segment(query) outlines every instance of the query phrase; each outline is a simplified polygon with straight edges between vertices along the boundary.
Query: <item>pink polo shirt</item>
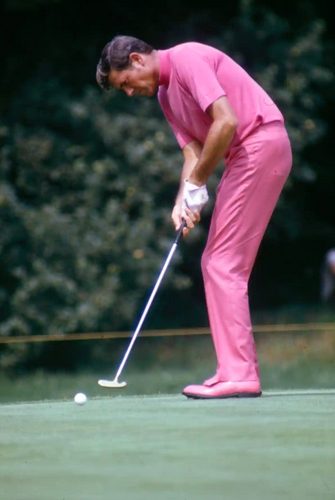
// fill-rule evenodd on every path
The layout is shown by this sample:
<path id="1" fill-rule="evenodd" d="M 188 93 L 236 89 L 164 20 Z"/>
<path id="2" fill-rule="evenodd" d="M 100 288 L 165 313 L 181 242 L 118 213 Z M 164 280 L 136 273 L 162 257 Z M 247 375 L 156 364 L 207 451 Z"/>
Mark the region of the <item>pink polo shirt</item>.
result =
<path id="1" fill-rule="evenodd" d="M 160 68 L 158 97 L 160 105 L 172 129 L 181 148 L 194 140 L 204 143 L 212 120 L 206 110 L 213 102 L 222 96 L 226 96 L 238 119 L 238 126 L 232 142 L 225 156 L 227 158 L 231 149 L 239 144 L 258 127 L 262 124 L 277 121 L 283 122 L 283 116 L 275 104 L 263 89 L 250 76 L 244 69 L 224 53 L 210 46 L 193 42 L 189 42 L 164 50 L 158 51 Z"/>

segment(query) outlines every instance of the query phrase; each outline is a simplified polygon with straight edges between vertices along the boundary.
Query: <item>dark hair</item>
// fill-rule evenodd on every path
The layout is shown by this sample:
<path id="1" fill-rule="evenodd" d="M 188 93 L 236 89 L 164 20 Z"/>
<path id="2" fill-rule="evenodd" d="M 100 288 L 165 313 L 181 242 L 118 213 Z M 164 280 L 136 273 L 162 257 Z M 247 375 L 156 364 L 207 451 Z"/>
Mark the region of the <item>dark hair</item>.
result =
<path id="1" fill-rule="evenodd" d="M 134 37 L 128 36 L 120 35 L 113 38 L 110 42 L 106 44 L 102 51 L 100 60 L 97 66 L 96 77 L 97 82 L 104 90 L 108 90 L 110 86 L 108 79 L 109 74 L 112 69 L 119 70 L 123 70 L 129 66 L 129 57 L 130 53 L 135 52 L 149 54 L 154 50 L 150 45 L 143 41 Z"/>

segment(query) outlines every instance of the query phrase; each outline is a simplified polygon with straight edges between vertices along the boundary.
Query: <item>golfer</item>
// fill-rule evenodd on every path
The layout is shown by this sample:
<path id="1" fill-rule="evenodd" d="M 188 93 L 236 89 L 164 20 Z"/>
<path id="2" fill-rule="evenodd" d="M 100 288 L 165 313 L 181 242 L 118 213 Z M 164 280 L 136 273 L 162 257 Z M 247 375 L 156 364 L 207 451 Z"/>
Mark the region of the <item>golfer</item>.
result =
<path id="1" fill-rule="evenodd" d="M 143 41 L 129 36 L 116 36 L 104 47 L 97 69 L 97 81 L 104 90 L 113 87 L 124 92 L 129 96 L 152 96 L 157 94 L 160 105 L 182 151 L 184 160 L 180 178 L 180 184 L 172 214 L 173 222 L 177 230 L 184 218 L 187 224 L 186 233 L 200 221 L 200 213 L 208 198 L 206 183 L 220 161 L 224 161 L 225 169 L 218 187 L 206 246 L 201 261 L 210 326 L 217 359 L 216 372 L 201 384 L 187 386 L 183 391 L 184 395 L 191 398 L 257 397 L 261 395 L 260 377 L 248 303 L 248 283 L 260 243 L 291 168 L 292 158 L 290 144 L 281 112 L 264 90 L 245 70 L 226 54 L 210 46 L 193 42 L 180 44 L 166 50 L 156 50 Z"/>

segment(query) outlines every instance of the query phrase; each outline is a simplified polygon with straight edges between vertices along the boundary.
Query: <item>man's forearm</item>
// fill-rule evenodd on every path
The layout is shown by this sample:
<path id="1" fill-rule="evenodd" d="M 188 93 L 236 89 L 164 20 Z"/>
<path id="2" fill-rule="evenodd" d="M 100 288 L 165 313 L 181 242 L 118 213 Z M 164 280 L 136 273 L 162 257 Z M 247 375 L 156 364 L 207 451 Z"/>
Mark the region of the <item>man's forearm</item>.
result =
<path id="1" fill-rule="evenodd" d="M 233 120 L 229 121 L 222 121 L 218 120 L 213 122 L 209 130 L 207 137 L 203 146 L 201 154 L 188 178 L 190 182 L 200 186 L 201 185 L 206 184 L 208 179 L 213 172 L 219 162 L 223 157 L 229 146 L 233 138 L 236 128 L 236 124 Z"/>
<path id="2" fill-rule="evenodd" d="M 182 169 L 180 177 L 180 184 L 175 203 L 177 204 L 181 203 L 182 199 L 184 183 L 185 180 L 189 178 L 197 162 L 196 158 L 192 160 L 185 160 Z"/>
<path id="3" fill-rule="evenodd" d="M 182 197 L 183 197 L 184 181 L 189 178 L 193 170 L 199 159 L 201 154 L 202 148 L 201 144 L 196 141 L 192 141 L 192 142 L 186 145 L 183 149 L 183 153 L 184 161 L 180 177 L 180 183 L 178 193 L 176 199 L 176 204 L 181 203 Z"/>

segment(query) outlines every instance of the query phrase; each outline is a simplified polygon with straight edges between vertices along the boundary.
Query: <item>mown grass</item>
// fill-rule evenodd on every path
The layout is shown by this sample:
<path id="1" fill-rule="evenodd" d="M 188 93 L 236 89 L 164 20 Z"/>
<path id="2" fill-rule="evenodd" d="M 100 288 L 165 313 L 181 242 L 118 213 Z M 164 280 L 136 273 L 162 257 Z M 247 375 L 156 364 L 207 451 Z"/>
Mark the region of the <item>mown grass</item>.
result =
<path id="1" fill-rule="evenodd" d="M 54 373 L 39 371 L 18 375 L 0 374 L 0 500 L 180 500 L 311 499 L 333 500 L 335 496 L 335 448 L 335 372 L 334 368 L 335 338 L 333 333 L 315 334 L 309 332 L 305 334 L 258 335 L 257 340 L 264 394 L 262 398 L 241 400 L 189 401 L 179 394 L 183 386 L 202 379 L 212 373 L 214 366 L 213 351 L 209 337 L 178 339 L 140 339 L 123 374 L 129 385 L 121 390 L 102 389 L 96 382 L 102 376 L 114 376 L 119 360 L 119 353 L 113 352 L 111 343 L 106 344 L 106 352 L 110 349 L 110 364 L 72 373 Z M 79 391 L 88 394 L 88 403 L 82 407 L 75 406 L 72 397 Z"/>
<path id="2" fill-rule="evenodd" d="M 334 421 L 335 391 L 309 391 L 266 392 L 262 398 L 238 400 L 191 401 L 179 396 L 109 396 L 92 399 L 82 408 L 71 402 L 57 401 L 0 405 L 0 464 L 1 498 L 11 500 L 205 500 L 314 499 L 333 500 L 335 493 L 334 467 L 335 463 L 335 425 Z"/>

